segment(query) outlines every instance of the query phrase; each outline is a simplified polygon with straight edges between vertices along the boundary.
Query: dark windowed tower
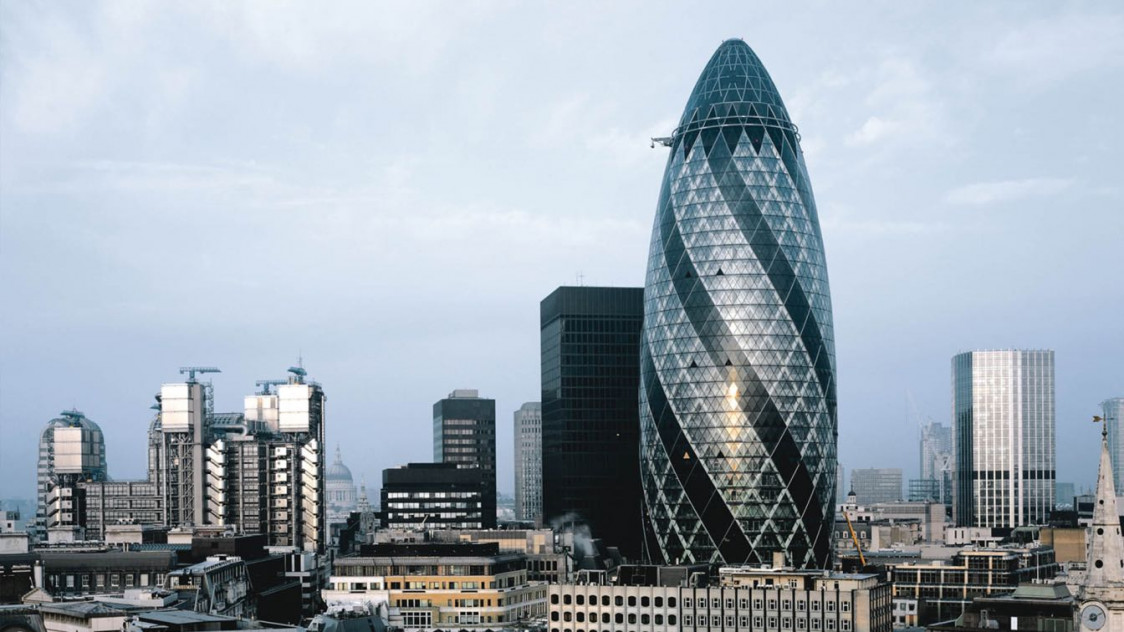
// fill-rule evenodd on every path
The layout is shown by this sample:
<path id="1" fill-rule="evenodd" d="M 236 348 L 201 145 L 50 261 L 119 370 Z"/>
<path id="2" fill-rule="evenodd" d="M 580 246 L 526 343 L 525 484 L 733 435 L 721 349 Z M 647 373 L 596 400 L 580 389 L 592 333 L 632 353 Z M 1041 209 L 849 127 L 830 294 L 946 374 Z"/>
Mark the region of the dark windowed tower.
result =
<path id="1" fill-rule="evenodd" d="M 639 342 L 643 316 L 643 288 L 560 287 L 540 302 L 542 380 L 542 455 L 543 517 L 545 523 L 572 514 L 589 525 L 593 535 L 633 559 L 639 558 L 643 531 L 639 471 L 639 415 L 637 395 L 639 384 Z"/>
<path id="2" fill-rule="evenodd" d="M 771 78 L 754 52 L 740 39 L 722 43 L 700 75 L 677 127 L 665 142 L 670 148 L 654 223 L 646 278 L 641 363 L 642 473 L 650 539 L 645 542 L 649 558 L 674 563 L 767 563 L 779 552 L 795 567 L 824 568 L 830 563 L 836 477 L 836 395 L 832 315 L 825 258 L 817 212 L 796 129 Z"/>
<path id="3" fill-rule="evenodd" d="M 494 528 L 496 524 L 496 447 L 495 424 L 495 400 L 480 398 L 477 390 L 467 389 L 453 390 L 448 398 L 440 400 L 433 405 L 433 419 L 434 461 L 438 463 L 451 463 L 460 468 L 478 468 L 482 470 L 481 475 L 483 500 L 482 519 L 485 528 Z"/>

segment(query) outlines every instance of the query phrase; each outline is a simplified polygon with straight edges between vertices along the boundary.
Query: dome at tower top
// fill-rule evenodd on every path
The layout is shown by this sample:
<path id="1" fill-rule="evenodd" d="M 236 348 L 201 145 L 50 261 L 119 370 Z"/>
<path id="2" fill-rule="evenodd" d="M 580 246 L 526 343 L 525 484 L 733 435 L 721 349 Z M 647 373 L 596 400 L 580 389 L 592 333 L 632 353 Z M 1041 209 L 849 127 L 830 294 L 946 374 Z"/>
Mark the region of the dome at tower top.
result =
<path id="1" fill-rule="evenodd" d="M 349 468 L 343 464 L 339 448 L 337 445 L 335 460 L 326 470 L 326 481 L 341 481 L 352 482 L 353 478 Z"/>
<path id="2" fill-rule="evenodd" d="M 723 42 L 713 55 L 701 74 L 689 98 L 680 121 L 681 127 L 691 124 L 702 125 L 706 120 L 712 124 L 725 122 L 730 119 L 744 123 L 749 119 L 776 124 L 786 127 L 791 125 L 788 113 L 772 79 L 755 53 L 745 42 L 739 39 L 731 39 Z"/>

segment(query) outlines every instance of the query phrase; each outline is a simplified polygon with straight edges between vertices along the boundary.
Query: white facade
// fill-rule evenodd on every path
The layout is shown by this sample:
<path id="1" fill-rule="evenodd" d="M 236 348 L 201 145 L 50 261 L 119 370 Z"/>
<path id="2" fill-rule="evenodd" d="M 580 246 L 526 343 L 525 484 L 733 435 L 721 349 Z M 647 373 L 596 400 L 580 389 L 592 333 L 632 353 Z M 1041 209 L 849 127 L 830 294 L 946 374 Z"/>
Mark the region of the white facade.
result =
<path id="1" fill-rule="evenodd" d="M 326 470 L 326 495 L 328 510 L 328 523 L 345 522 L 350 514 L 357 510 L 357 490 L 350 469 L 343 463 L 339 446 L 336 447 L 335 460 Z"/>
<path id="2" fill-rule="evenodd" d="M 997 528 L 1044 524 L 1054 507 L 1056 472 L 1055 445 L 1054 352 L 1047 350 L 968 351 L 954 356 L 952 364 L 953 437 L 955 457 L 953 492 L 953 518 L 956 525 Z"/>

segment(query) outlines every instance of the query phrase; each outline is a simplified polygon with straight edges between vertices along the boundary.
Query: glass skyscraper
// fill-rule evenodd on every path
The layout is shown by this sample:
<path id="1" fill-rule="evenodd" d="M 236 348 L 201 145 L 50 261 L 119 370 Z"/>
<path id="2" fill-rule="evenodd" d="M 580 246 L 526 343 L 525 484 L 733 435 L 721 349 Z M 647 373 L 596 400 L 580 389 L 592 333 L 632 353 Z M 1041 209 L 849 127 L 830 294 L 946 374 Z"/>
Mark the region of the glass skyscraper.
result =
<path id="1" fill-rule="evenodd" d="M 1108 433 L 1108 445 L 1115 486 L 1116 490 L 1124 490 L 1124 430 L 1121 426 L 1124 421 L 1124 396 L 1106 400 L 1101 403 L 1103 415 Z M 1072 499 L 1061 498 L 1064 501 L 1071 502 Z"/>
<path id="2" fill-rule="evenodd" d="M 601 538 L 607 546 L 617 546 L 624 555 L 634 560 L 641 556 L 642 524 L 639 454 L 639 417 L 638 404 L 640 341 L 643 312 L 643 288 L 598 287 L 559 287 L 540 302 L 542 393 L 542 506 L 544 522 L 587 523 L 594 538 Z"/>
<path id="3" fill-rule="evenodd" d="M 713 54 L 692 91 L 678 127 L 665 142 L 670 148 L 653 228 L 646 280 L 641 362 L 641 462 L 646 511 L 648 557 L 656 562 L 772 563 L 777 552 L 795 567 L 824 568 L 830 564 L 836 478 L 836 385 L 831 303 L 821 231 L 797 131 L 771 78 L 748 44 L 729 39 Z"/>
<path id="4" fill-rule="evenodd" d="M 1003 528 L 1044 524 L 1054 506 L 1056 473 L 1055 450 L 1054 353 L 1048 350 L 995 350 L 960 353 L 952 358 L 953 437 L 955 465 L 953 485 L 953 521 L 960 526 Z"/>

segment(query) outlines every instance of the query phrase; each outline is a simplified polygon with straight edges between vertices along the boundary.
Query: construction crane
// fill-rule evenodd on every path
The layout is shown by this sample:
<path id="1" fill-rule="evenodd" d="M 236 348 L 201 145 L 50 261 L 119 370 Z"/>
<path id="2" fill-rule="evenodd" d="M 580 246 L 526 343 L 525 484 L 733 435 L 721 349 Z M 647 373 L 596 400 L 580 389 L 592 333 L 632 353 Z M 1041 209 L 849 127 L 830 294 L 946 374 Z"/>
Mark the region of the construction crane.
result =
<path id="1" fill-rule="evenodd" d="M 675 138 L 672 136 L 670 137 L 652 137 L 650 147 L 655 148 L 657 144 L 661 145 L 665 147 L 671 147 Z"/>
<path id="2" fill-rule="evenodd" d="M 196 382 L 196 374 L 213 373 L 220 373 L 221 371 L 216 367 L 188 366 L 188 367 L 179 367 L 179 374 L 188 374 L 190 383 Z"/>
<path id="3" fill-rule="evenodd" d="M 289 382 L 286 380 L 275 380 L 259 380 L 255 381 L 255 385 L 261 388 L 259 392 L 260 395 L 271 395 L 271 387 L 279 385 L 283 385 Z"/>
<path id="4" fill-rule="evenodd" d="M 859 555 L 860 561 L 864 568 L 867 564 L 859 540 L 850 518 L 848 510 L 844 508 L 842 512 L 845 518 L 853 542 Z"/>

